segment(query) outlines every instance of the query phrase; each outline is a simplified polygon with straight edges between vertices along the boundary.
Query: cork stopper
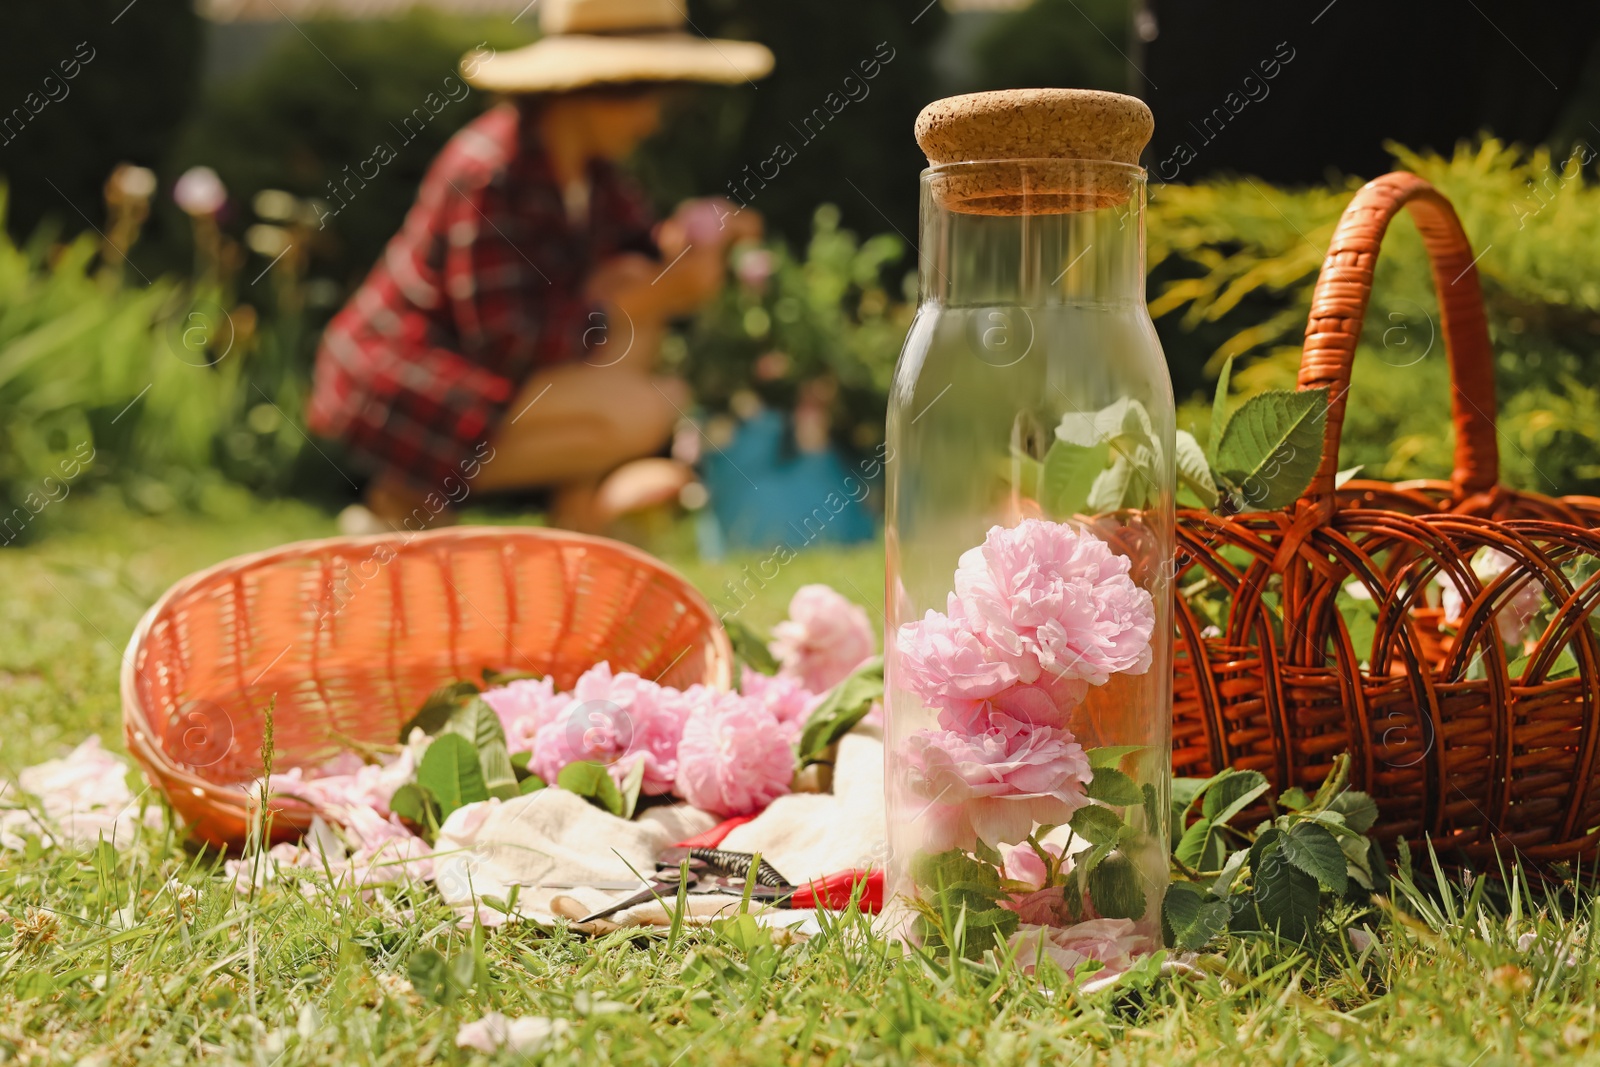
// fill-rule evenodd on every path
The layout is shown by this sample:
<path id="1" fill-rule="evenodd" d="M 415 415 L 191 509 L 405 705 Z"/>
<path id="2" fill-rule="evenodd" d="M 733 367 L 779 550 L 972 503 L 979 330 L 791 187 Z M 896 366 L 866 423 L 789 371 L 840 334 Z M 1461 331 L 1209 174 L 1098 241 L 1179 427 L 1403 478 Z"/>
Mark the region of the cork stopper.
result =
<path id="1" fill-rule="evenodd" d="M 991 214 L 1048 213 L 1095 209 L 1124 203 L 1132 192 L 1130 173 L 1105 163 L 1135 166 L 1154 129 L 1150 109 L 1137 98 L 1115 93 L 1077 89 L 1022 89 L 969 94 L 936 101 L 923 109 L 914 126 L 918 142 L 932 165 L 972 164 L 935 177 L 935 194 L 945 206 L 964 212 Z"/>

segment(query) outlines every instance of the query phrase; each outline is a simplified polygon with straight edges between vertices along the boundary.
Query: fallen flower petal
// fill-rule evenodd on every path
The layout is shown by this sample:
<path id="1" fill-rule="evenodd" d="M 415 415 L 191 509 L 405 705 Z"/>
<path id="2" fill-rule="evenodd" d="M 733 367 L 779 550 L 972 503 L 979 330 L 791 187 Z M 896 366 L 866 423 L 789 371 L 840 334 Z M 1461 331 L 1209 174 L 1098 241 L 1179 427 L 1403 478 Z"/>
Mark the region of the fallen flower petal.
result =
<path id="1" fill-rule="evenodd" d="M 1122 972 L 1131 965 L 1133 953 L 1147 951 L 1150 947 L 1148 939 L 1136 933 L 1134 922 L 1126 919 L 1094 919 L 1064 927 L 1022 924 L 1008 941 L 1025 973 L 1032 973 L 1039 959 L 1048 958 L 1070 976 L 1082 962 L 1098 961 L 1104 968 L 1093 976 L 1098 979 Z"/>
<path id="2" fill-rule="evenodd" d="M 37 799 L 37 809 L 45 816 L 42 824 L 33 811 L 23 808 L 0 810 L 0 848 L 21 850 L 26 836 L 36 836 L 46 844 L 92 845 L 103 839 L 116 845 L 130 844 L 140 824 L 140 807 L 127 782 L 128 764 L 102 746 L 98 736 L 91 736 L 66 756 L 26 768 L 17 775 L 21 790 Z M 161 811 L 153 806 L 144 811 L 143 825 L 152 828 L 160 827 Z M 0 800 L 15 799 L 4 784 L 0 784 Z"/>
<path id="3" fill-rule="evenodd" d="M 552 1041 L 565 1035 L 571 1029 L 568 1020 L 540 1016 L 508 1017 L 498 1012 L 489 1012 L 475 1022 L 463 1024 L 457 1029 L 456 1046 L 490 1054 L 505 1048 L 517 1053 L 527 1054 L 540 1050 Z"/>

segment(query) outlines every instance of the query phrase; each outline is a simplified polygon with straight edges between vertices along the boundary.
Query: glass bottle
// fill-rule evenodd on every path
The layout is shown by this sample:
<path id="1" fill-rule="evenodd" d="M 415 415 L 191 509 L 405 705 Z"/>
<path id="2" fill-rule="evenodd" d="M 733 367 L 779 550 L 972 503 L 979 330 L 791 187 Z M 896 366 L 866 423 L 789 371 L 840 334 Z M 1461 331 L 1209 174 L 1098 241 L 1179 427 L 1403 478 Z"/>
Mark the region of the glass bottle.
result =
<path id="1" fill-rule="evenodd" d="M 916 132 L 931 165 L 922 175 L 918 310 L 897 367 L 888 412 L 886 781 L 890 840 L 889 887 L 905 936 L 973 956 L 1008 943 L 1027 967 L 1046 955 L 1070 973 L 1081 962 L 1115 970 L 1161 945 L 1161 904 L 1168 879 L 1171 671 L 1170 579 L 1174 539 L 1174 413 L 1170 377 L 1144 300 L 1144 171 L 1135 163 L 1153 128 L 1149 110 L 1130 96 L 1074 90 L 1029 90 L 977 94 L 936 102 L 921 113 Z"/>

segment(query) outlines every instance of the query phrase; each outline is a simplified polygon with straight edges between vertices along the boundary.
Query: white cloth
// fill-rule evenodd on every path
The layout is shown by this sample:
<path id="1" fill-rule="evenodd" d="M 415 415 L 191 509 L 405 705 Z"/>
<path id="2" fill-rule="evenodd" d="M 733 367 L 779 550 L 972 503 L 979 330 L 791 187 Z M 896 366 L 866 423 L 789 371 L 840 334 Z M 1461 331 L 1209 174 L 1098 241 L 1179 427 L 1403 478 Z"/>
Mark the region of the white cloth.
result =
<path id="1" fill-rule="evenodd" d="M 715 817 L 684 805 L 652 808 L 633 821 L 616 818 L 567 790 L 550 788 L 507 801 L 494 800 L 468 805 L 452 813 L 440 830 L 434 848 L 434 880 L 440 895 L 452 906 L 469 907 L 487 895 L 505 900 L 514 884 L 532 891 L 519 893 L 518 914 L 546 923 L 562 913 L 551 906 L 557 897 L 568 896 L 597 911 L 626 892 L 585 887 L 643 883 L 639 876 L 653 875 L 656 855 L 677 841 L 708 830 L 717 823 Z M 498 921 L 500 915 L 488 912 L 485 921 Z"/>
<path id="2" fill-rule="evenodd" d="M 441 828 L 433 852 L 435 886 L 447 902 L 470 913 L 476 902 L 478 917 L 491 926 L 505 921 L 505 914 L 482 903 L 484 896 L 507 902 L 512 885 L 518 886 L 517 914 L 543 923 L 561 916 L 573 921 L 633 894 L 654 874 L 656 857 L 668 847 L 715 827 L 717 817 L 685 805 L 653 807 L 633 821 L 616 818 L 569 791 L 551 788 L 504 802 L 494 800 L 457 809 Z M 757 818 L 733 831 L 720 847 L 760 854 L 796 885 L 850 868 L 882 866 L 885 849 L 882 736 L 874 727 L 861 727 L 841 740 L 834 776 L 835 794 L 795 794 L 777 799 Z M 686 920 L 701 922 L 738 909 L 740 897 L 691 893 Z M 671 922 L 669 908 L 651 901 L 616 914 L 609 920 L 622 926 Z M 811 933 L 816 927 L 808 911 L 770 911 L 767 923 Z"/>

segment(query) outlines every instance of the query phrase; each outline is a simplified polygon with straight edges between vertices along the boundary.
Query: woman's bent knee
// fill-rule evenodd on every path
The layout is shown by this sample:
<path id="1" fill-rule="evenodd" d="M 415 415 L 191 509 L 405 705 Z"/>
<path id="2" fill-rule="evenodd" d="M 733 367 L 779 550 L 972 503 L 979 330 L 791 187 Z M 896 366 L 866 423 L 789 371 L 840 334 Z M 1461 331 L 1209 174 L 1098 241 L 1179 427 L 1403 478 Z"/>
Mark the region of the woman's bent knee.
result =
<path id="1" fill-rule="evenodd" d="M 686 416 L 690 402 L 690 395 L 686 385 L 678 379 L 649 376 L 629 376 L 633 379 L 625 386 L 618 380 L 605 411 L 613 438 L 626 454 L 622 460 L 653 454 L 667 443 L 679 419 Z"/>

